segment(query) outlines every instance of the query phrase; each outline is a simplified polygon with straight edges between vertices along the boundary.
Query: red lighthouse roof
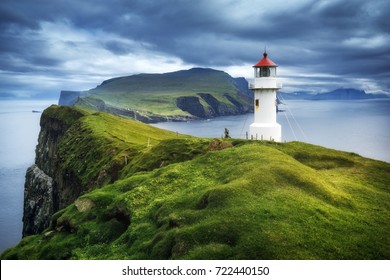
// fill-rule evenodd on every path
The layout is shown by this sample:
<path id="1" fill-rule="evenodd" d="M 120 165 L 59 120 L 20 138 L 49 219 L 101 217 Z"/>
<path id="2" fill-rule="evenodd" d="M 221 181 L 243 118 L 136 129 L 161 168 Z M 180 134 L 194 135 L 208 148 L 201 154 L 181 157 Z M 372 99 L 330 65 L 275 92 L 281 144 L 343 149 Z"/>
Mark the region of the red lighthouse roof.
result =
<path id="1" fill-rule="evenodd" d="M 263 55 L 263 59 L 261 59 L 258 63 L 253 66 L 253 67 L 257 67 L 268 66 L 277 67 L 277 64 L 276 64 L 271 60 L 268 58 L 267 57 L 267 52 L 265 51 Z"/>

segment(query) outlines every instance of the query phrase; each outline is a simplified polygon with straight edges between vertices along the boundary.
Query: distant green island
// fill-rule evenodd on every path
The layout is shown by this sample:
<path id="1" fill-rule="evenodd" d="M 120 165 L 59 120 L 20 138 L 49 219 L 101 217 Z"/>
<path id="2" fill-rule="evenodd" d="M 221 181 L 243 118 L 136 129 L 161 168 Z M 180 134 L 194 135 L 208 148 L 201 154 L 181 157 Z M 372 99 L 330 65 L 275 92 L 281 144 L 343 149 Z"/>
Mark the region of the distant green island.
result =
<path id="1" fill-rule="evenodd" d="M 62 91 L 60 96 L 59 105 L 73 106 L 80 109 L 101 111 L 131 118 L 147 123 L 163 121 L 182 121 L 194 119 L 202 119 L 220 116 L 241 114 L 253 111 L 253 99 L 252 94 L 248 88 L 248 82 L 243 78 L 234 78 L 225 72 L 208 68 L 192 68 L 192 69 L 160 74 L 141 74 L 115 78 L 105 81 L 95 88 L 87 91 Z"/>
<path id="2" fill-rule="evenodd" d="M 329 149 L 299 142 L 280 143 L 237 139 L 207 139 L 178 134 L 103 112 L 96 112 L 86 105 L 84 109 L 60 106 L 51 106 L 43 112 L 35 164 L 28 169 L 26 177 L 23 229 L 24 237 L 19 244 L 3 252 L 0 259 L 354 259 L 390 259 L 390 164 L 362 157 L 356 154 Z M 171 106 L 174 95 L 168 94 L 166 106 Z M 162 107 L 158 114 L 164 115 L 168 107 Z M 102 93 L 101 100 L 108 101 L 109 97 Z M 194 93 L 189 93 L 200 101 L 202 97 Z M 85 101 L 82 97 L 77 107 L 82 107 Z M 111 100 L 112 107 L 122 101 Z M 225 102 L 221 94 L 220 102 Z"/>

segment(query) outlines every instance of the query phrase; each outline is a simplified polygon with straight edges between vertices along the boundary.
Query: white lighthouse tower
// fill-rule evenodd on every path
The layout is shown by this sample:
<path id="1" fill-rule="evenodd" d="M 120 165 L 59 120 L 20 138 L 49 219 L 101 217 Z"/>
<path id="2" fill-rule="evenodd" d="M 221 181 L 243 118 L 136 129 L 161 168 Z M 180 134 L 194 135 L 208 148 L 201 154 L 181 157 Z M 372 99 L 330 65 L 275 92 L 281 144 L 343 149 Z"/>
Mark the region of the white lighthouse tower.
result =
<path id="1" fill-rule="evenodd" d="M 268 140 L 280 142 L 281 140 L 281 126 L 276 121 L 277 103 L 276 94 L 277 90 L 281 88 L 281 86 L 277 84 L 276 71 L 277 65 L 267 57 L 267 52 L 265 51 L 261 60 L 257 64 L 253 66 L 254 70 L 255 80 L 249 84 L 254 93 L 254 121 L 250 126 L 250 135 L 251 139 L 264 140 Z"/>

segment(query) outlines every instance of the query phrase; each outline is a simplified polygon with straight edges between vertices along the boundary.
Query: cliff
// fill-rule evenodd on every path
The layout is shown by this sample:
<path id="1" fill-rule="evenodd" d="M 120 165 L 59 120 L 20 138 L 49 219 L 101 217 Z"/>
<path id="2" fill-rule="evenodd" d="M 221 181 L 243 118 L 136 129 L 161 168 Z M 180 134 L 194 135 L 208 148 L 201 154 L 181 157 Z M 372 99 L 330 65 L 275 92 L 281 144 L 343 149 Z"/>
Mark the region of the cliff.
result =
<path id="1" fill-rule="evenodd" d="M 68 190 L 72 193 L 71 197 L 76 197 L 80 194 L 75 191 L 81 187 L 75 185 L 77 180 L 70 175 L 67 171 L 60 168 L 59 147 L 62 139 L 69 128 L 79 118 L 83 116 L 83 112 L 66 108 L 56 110 L 52 106 L 42 114 L 40 122 L 41 128 L 36 149 L 36 155 L 35 164 L 28 169 L 26 175 L 24 198 L 23 227 L 23 236 L 39 233 L 50 225 L 50 217 L 57 211 L 67 205 L 72 201 L 61 194 L 61 199 L 59 195 L 60 191 Z"/>
<path id="2" fill-rule="evenodd" d="M 78 100 L 78 99 L 86 94 L 86 92 L 80 91 L 61 91 L 60 93 L 60 97 L 58 103 L 59 105 L 66 106 L 73 106 Z"/>
<path id="3" fill-rule="evenodd" d="M 248 82 L 243 78 L 233 78 L 225 72 L 206 68 L 195 68 L 191 69 L 161 74 L 142 74 L 123 77 L 119 77 L 104 81 L 96 88 L 83 92 L 62 91 L 59 102 L 60 105 L 74 106 L 83 109 L 106 112 L 135 119 L 147 123 L 159 122 L 168 120 L 175 121 L 183 121 L 191 119 L 205 119 L 220 116 L 241 114 L 253 111 L 252 94 L 248 88 Z"/>
<path id="4" fill-rule="evenodd" d="M 124 158 L 138 151 L 130 145 L 126 145 L 123 138 L 131 132 L 123 131 L 123 135 L 116 135 L 109 131 L 110 123 L 115 122 L 116 127 L 124 121 L 107 114 L 103 117 L 98 114 L 89 115 L 84 111 L 67 107 L 52 106 L 43 112 L 40 123 L 41 128 L 37 145 L 35 164 L 28 169 L 26 175 L 23 222 L 23 236 L 39 233 L 51 225 L 51 216 L 56 212 L 72 203 L 80 194 L 100 186 L 105 183 L 114 182 L 118 177 L 118 172 L 124 165 Z M 95 126 L 95 118 L 99 118 L 102 122 Z M 138 126 L 134 125 L 134 129 Z"/>
<path id="5" fill-rule="evenodd" d="M 231 139 L 201 139 L 162 130 L 137 122 L 98 112 L 93 113 L 67 107 L 52 106 L 43 113 L 36 162 L 27 172 L 24 223 L 25 236 L 21 242 L 1 255 L 1 259 L 390 259 L 390 220 L 390 164 L 361 157 L 356 154 L 338 151 L 298 142 L 280 143 Z"/>

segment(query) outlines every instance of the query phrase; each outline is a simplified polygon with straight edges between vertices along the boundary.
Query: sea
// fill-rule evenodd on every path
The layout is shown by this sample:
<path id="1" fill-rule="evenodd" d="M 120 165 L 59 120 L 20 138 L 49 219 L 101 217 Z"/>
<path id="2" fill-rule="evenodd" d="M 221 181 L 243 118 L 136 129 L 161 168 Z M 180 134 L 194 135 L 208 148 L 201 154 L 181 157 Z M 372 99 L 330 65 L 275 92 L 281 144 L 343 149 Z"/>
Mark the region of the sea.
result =
<path id="1" fill-rule="evenodd" d="M 23 205 L 24 185 L 26 169 L 34 162 L 35 156 L 35 149 L 40 129 L 39 123 L 42 111 L 51 104 L 56 104 L 57 100 L 0 100 L 0 194 L 0 252 L 13 245 L 19 242 L 22 236 L 22 223 Z"/>
<path id="2" fill-rule="evenodd" d="M 277 120 L 282 126 L 282 141 L 302 141 L 335 149 L 353 152 L 369 158 L 390 162 L 390 99 L 373 99 L 371 100 L 331 101 L 285 100 L 278 108 L 282 111 L 277 114 Z M 39 123 L 42 111 L 51 104 L 56 104 L 58 100 L 0 100 L 0 252 L 18 243 L 22 236 L 23 197 L 25 174 L 27 168 L 34 163 L 35 149 L 40 128 Z M 183 134 L 209 138 L 218 138 L 223 136 L 225 128 L 229 130 L 231 138 L 246 138 L 246 132 L 249 132 L 249 126 L 253 121 L 253 114 L 245 114 L 243 115 L 220 117 L 214 119 L 184 122 L 169 122 L 153 124 L 154 126 Z"/>

